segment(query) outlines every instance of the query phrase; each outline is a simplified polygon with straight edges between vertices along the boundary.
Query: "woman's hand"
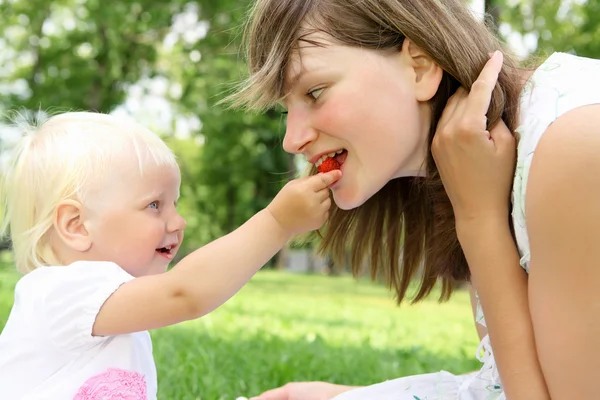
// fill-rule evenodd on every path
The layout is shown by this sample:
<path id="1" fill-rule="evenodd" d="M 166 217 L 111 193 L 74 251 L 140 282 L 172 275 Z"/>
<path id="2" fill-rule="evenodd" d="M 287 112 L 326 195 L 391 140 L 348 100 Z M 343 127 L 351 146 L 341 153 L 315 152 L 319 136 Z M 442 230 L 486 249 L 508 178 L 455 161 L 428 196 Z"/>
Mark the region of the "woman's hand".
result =
<path id="1" fill-rule="evenodd" d="M 354 387 L 339 385 L 323 382 L 295 382 L 293 383 L 289 383 L 281 387 L 267 391 L 256 397 L 251 398 L 250 400 L 328 400 L 346 391 L 353 389 Z"/>
<path id="2" fill-rule="evenodd" d="M 485 65 L 478 78 L 472 86 L 470 94 L 462 87 L 450 98 L 439 122 L 432 146 L 432 153 L 446 191 L 452 204 L 458 226 L 462 222 L 492 218 L 505 220 L 508 216 L 511 189 L 514 171 L 516 155 L 515 138 L 501 119 L 489 132 L 486 130 L 487 120 L 486 116 L 493 90 L 503 63 L 502 53 L 496 52 Z"/>

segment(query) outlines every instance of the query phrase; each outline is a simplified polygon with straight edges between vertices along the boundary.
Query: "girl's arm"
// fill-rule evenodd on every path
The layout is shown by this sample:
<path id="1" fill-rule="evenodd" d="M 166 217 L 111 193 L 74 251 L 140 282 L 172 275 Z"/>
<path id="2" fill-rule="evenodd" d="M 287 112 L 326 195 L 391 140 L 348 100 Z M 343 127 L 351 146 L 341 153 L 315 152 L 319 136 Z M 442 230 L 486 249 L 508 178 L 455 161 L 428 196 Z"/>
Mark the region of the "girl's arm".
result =
<path id="1" fill-rule="evenodd" d="M 531 166 L 527 191 L 526 210 L 531 253 L 529 287 L 529 299 L 539 359 L 553 400 L 598 398 L 600 379 L 600 104 L 576 109 L 559 118 L 550 126 L 538 145 Z"/>
<path id="2" fill-rule="evenodd" d="M 231 233 L 212 242 L 188 255 L 169 271 L 162 274 L 137 278 L 125 283 L 108 298 L 101 308 L 96 318 L 93 329 L 93 336 L 107 336 L 135 332 L 157 328 L 200 317 L 210 312 L 233 296 L 260 268 L 282 248 L 292 235 L 320 228 L 326 220 L 330 202 L 328 186 L 341 176 L 341 172 L 336 170 L 324 174 L 320 174 L 288 183 L 266 209 L 262 210 L 243 225 Z"/>

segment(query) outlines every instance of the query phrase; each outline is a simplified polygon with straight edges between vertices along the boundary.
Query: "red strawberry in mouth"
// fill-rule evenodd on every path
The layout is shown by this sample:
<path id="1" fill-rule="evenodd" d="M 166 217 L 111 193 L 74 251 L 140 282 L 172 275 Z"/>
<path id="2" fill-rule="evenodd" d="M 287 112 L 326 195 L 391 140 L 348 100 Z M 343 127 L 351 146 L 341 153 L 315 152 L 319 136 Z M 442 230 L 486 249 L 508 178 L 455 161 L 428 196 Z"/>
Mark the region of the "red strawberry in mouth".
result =
<path id="1" fill-rule="evenodd" d="M 317 169 L 321 173 L 325 173 L 334 170 L 339 170 L 340 168 L 340 163 L 334 158 L 329 157 L 320 164 Z"/>

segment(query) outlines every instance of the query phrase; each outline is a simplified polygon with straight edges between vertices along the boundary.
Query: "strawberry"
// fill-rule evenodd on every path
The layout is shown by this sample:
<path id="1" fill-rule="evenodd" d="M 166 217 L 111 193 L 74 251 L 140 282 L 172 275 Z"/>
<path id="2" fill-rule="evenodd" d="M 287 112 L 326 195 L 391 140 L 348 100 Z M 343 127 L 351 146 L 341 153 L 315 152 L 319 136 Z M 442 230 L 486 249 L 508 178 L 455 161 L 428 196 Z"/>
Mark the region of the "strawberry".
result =
<path id="1" fill-rule="evenodd" d="M 322 173 L 325 173 L 333 170 L 337 170 L 340 169 L 340 165 L 338 161 L 334 158 L 329 157 L 318 167 L 318 171 Z"/>

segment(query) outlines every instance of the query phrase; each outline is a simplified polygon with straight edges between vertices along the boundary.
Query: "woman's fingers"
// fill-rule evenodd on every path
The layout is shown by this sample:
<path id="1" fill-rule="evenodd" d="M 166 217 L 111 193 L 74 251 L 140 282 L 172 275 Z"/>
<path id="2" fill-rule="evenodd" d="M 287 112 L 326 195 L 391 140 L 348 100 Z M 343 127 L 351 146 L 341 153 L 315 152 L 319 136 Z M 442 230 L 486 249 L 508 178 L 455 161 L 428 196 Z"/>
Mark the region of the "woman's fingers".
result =
<path id="1" fill-rule="evenodd" d="M 497 50 L 492 57 L 488 61 L 482 70 L 478 78 L 473 84 L 471 88 L 467 102 L 467 107 L 466 114 L 476 117 L 487 115 L 493 91 L 498 79 L 498 77 L 503 65 L 503 54 Z"/>

